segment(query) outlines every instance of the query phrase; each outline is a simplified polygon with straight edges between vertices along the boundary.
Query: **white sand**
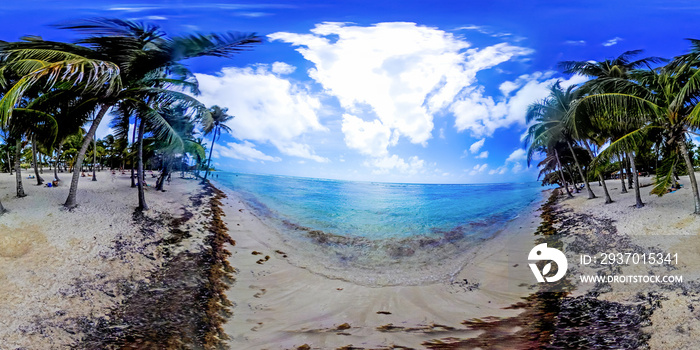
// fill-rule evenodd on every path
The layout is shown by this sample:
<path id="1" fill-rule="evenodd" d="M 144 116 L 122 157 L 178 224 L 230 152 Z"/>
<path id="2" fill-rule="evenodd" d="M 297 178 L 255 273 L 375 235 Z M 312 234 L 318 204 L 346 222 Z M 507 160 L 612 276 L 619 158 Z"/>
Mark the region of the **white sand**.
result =
<path id="1" fill-rule="evenodd" d="M 574 199 L 564 200 L 563 204 L 576 212 L 590 214 L 596 217 L 616 220 L 615 225 L 620 234 L 629 235 L 633 241 L 648 240 L 648 236 L 676 236 L 663 238 L 663 242 L 669 242 L 668 246 L 659 249 L 672 253 L 679 253 L 679 262 L 678 269 L 667 272 L 673 275 L 682 275 L 685 281 L 700 281 L 700 217 L 693 214 L 694 206 L 692 192 L 688 176 L 683 176 L 679 182 L 685 186 L 680 190 L 660 197 L 650 194 L 652 186 L 640 188 L 644 204 L 644 208 L 634 208 L 635 198 L 633 189 L 626 194 L 620 194 L 621 185 L 619 180 L 610 180 L 606 182 L 615 203 L 604 205 L 603 189 L 596 183 L 591 183 L 592 188 L 599 198 L 588 200 L 586 192 L 582 191 Z M 634 304 L 639 302 L 636 296 L 638 291 L 660 293 L 669 299 L 661 302 L 661 308 L 656 309 L 651 319 L 653 326 L 645 330 L 651 334 L 650 345 L 652 349 L 700 349 L 700 305 L 696 289 L 690 293 L 684 293 L 680 290 L 664 290 L 658 285 L 639 284 L 626 286 L 612 283 L 613 291 L 599 296 L 603 299 Z M 640 267 L 631 265 L 623 268 L 622 273 L 636 274 Z M 651 177 L 641 177 L 640 184 L 647 184 L 653 181 Z M 700 173 L 695 174 L 700 178 Z"/>
<path id="2" fill-rule="evenodd" d="M 119 292 L 117 281 L 141 281 L 163 262 L 154 246 L 143 248 L 146 244 L 162 237 L 167 228 L 157 226 L 152 237 L 144 237 L 132 222 L 132 215 L 138 203 L 136 188 L 130 188 L 129 174 L 112 176 L 107 170 L 97 173 L 98 181 L 93 182 L 90 177 L 81 178 L 78 195 L 79 207 L 70 212 L 61 209 L 66 198 L 71 174 L 59 174 L 63 181 L 62 187 L 54 188 L 36 186 L 36 179 L 25 179 L 30 172 L 23 172 L 23 182 L 27 198 L 15 198 L 15 176 L 0 172 L 0 197 L 3 204 L 10 212 L 0 216 L 0 349 L 52 349 L 65 348 L 81 336 L 73 333 L 76 329 L 75 319 L 81 317 L 92 319 L 102 316 L 124 298 Z M 146 194 L 151 209 L 146 216 L 155 217 L 161 213 L 169 213 L 174 216 L 181 215 L 181 207 L 190 201 L 186 198 L 199 189 L 195 181 L 178 180 L 174 175 L 172 186 L 166 187 L 168 192 L 162 193 L 149 189 Z M 115 249 L 115 241 L 127 246 L 122 251 Z M 44 178 L 51 179 L 53 174 L 45 171 Z M 149 175 L 149 184 L 155 182 Z"/>
<path id="3" fill-rule="evenodd" d="M 470 291 L 445 281 L 425 285 L 370 287 L 330 278 L 311 272 L 318 269 L 313 266 L 297 266 L 291 263 L 300 251 L 289 250 L 284 237 L 257 218 L 234 192 L 226 191 L 228 198 L 224 200 L 227 224 L 232 237 L 237 243 L 231 250 L 233 254 L 230 260 L 233 267 L 238 269 L 234 286 L 229 291 L 228 298 L 234 302 L 233 316 L 224 327 L 231 338 L 230 343 L 232 349 L 272 349 L 295 348 L 306 343 L 314 349 L 331 349 L 351 344 L 358 347 L 373 348 L 397 345 L 420 348 L 422 342 L 451 336 L 465 338 L 478 335 L 479 331 L 468 330 L 460 323 L 465 320 L 489 316 L 510 317 L 519 314 L 519 310 L 502 310 L 532 292 L 519 284 L 533 282 L 532 274 L 526 265 L 513 266 L 508 255 L 526 256 L 535 239 L 534 232 L 540 221 L 534 210 L 509 223 L 497 237 L 483 244 L 463 270 L 455 277 L 455 281 L 466 279 L 471 283 L 480 283 L 480 288 Z M 376 328 L 388 324 L 412 328 L 426 328 L 436 324 L 458 329 L 449 333 L 438 326 L 432 327 L 432 333 L 419 331 L 380 332 Z M 271 257 L 261 264 L 255 263 L 267 256 Z M 377 314 L 380 310 L 392 314 Z M 339 327 L 347 323 L 351 328 Z M 275 250 L 286 253 L 286 258 Z M 263 253 L 253 256 L 254 251 Z"/>

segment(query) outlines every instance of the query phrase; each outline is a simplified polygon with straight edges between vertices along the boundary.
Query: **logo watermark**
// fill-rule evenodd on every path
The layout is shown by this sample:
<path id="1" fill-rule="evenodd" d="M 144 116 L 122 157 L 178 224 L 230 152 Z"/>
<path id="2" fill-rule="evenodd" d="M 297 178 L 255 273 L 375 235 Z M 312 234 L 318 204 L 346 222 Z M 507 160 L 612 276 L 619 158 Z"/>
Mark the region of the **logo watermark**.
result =
<path id="1" fill-rule="evenodd" d="M 542 283 L 547 282 L 555 282 L 564 277 L 568 268 L 568 263 L 565 255 L 559 250 L 555 248 L 551 248 L 547 247 L 547 243 L 543 243 L 534 247 L 530 252 L 528 256 L 528 260 L 533 261 L 538 261 L 549 260 L 551 261 L 544 266 L 542 271 L 540 271 L 536 263 L 530 263 L 528 264 L 538 282 Z M 545 277 L 552 269 L 552 262 L 556 263 L 557 267 L 557 273 L 553 276 Z"/>

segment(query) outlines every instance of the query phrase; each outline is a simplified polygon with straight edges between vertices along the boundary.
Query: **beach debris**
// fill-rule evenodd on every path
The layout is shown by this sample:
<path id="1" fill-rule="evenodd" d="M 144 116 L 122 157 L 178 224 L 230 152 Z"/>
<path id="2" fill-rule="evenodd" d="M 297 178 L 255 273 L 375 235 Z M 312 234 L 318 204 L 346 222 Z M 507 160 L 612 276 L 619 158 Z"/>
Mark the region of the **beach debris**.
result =
<path id="1" fill-rule="evenodd" d="M 174 221 L 164 217 L 156 218 L 151 215 L 134 214 L 133 221 L 141 227 L 140 234 L 147 238 L 157 236 L 156 229 L 170 231 L 172 239 L 148 241 L 146 247 L 168 251 L 170 245 L 188 237 L 177 231 L 183 224 L 203 226 L 202 231 L 207 234 L 200 249 L 180 251 L 176 254 L 163 254 L 164 260 L 161 267 L 145 280 L 134 281 L 128 280 L 111 281 L 117 285 L 117 289 L 100 290 L 124 298 L 106 317 L 92 318 L 80 317 L 70 320 L 76 334 L 82 333 L 81 339 L 69 348 L 90 349 L 174 349 L 190 348 L 205 349 L 227 348 L 226 343 L 227 336 L 222 327 L 223 322 L 231 315 L 232 302 L 227 299 L 225 292 L 231 282 L 235 269 L 228 264 L 229 252 L 225 245 L 235 245 L 235 241 L 228 235 L 226 225 L 222 219 L 221 199 L 225 197 L 224 193 L 206 183 L 203 190 L 191 198 L 194 206 L 201 206 L 197 214 L 207 216 L 206 220 L 193 224 L 186 218 Z M 144 245 L 137 246 L 121 235 L 114 243 L 113 250 L 117 256 L 136 253 L 145 256 Z M 170 227 L 160 227 L 169 223 Z"/>
<path id="2" fill-rule="evenodd" d="M 344 289 L 342 288 L 336 288 L 336 290 L 341 291 Z"/>
<path id="3" fill-rule="evenodd" d="M 387 315 L 393 314 L 391 312 L 387 311 L 377 311 L 376 314 L 380 314 Z"/>
<path id="4" fill-rule="evenodd" d="M 479 289 L 480 285 L 480 283 L 478 282 L 474 282 L 470 283 L 467 279 L 462 279 L 462 280 L 450 282 L 453 287 L 457 287 L 461 289 L 465 292 L 468 291 L 473 291 Z"/>
<path id="5" fill-rule="evenodd" d="M 298 347 L 297 346 L 297 350 L 310 350 L 311 348 L 308 344 L 304 344 Z"/>
<path id="6" fill-rule="evenodd" d="M 415 327 L 410 327 L 396 326 L 392 324 L 394 323 L 390 323 L 385 325 L 377 327 L 376 329 L 381 332 L 388 333 L 398 332 L 417 333 L 431 333 L 453 331 L 457 330 L 457 328 L 445 325 L 433 323 L 426 325 L 419 325 Z"/>
<path id="7" fill-rule="evenodd" d="M 340 330 L 346 330 L 351 328 L 351 327 L 349 323 L 344 323 L 340 325 L 335 329 Z"/>
<path id="8" fill-rule="evenodd" d="M 283 258 L 287 258 L 289 256 L 286 253 L 280 250 L 275 250 L 275 253 L 282 255 Z"/>
<path id="9" fill-rule="evenodd" d="M 265 258 L 261 259 L 255 262 L 258 264 L 262 264 L 270 259 L 270 256 L 269 255 L 265 256 Z"/>
<path id="10" fill-rule="evenodd" d="M 250 254 L 255 255 L 262 255 L 263 253 L 258 251 L 254 251 Z"/>

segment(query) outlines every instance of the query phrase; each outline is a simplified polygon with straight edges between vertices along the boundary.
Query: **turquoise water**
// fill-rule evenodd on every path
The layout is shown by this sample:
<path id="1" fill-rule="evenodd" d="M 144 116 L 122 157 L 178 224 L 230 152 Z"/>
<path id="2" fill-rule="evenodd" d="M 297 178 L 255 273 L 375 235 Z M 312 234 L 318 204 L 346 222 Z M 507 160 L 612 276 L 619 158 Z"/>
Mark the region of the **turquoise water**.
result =
<path id="1" fill-rule="evenodd" d="M 287 259 L 290 263 L 328 277 L 371 286 L 394 285 L 413 285 L 449 280 L 473 259 L 477 251 L 492 242 L 487 240 L 506 227 L 506 223 L 541 201 L 543 188 L 537 183 L 457 185 L 375 183 L 229 173 L 216 173 L 218 185 L 234 191 L 261 220 L 277 234 L 273 240 L 266 243 L 271 249 L 291 252 Z"/>
<path id="2" fill-rule="evenodd" d="M 513 218 L 539 198 L 543 188 L 537 182 L 513 184 L 483 184 L 461 185 L 411 184 L 357 182 L 280 176 L 218 173 L 217 181 L 227 187 L 242 194 L 258 215 L 274 220 L 335 235 L 366 238 L 371 240 L 382 239 L 457 235 L 484 238 L 496 227 Z"/>

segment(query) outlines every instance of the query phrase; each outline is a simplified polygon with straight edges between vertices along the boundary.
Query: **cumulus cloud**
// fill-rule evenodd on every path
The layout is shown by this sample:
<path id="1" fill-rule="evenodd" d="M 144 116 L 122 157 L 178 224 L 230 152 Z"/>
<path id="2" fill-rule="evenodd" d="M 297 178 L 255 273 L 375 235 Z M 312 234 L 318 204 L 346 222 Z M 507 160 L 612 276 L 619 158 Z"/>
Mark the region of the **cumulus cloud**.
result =
<path id="1" fill-rule="evenodd" d="M 512 162 L 516 162 L 521 161 L 526 159 L 526 150 L 522 149 L 517 149 L 511 153 L 507 158 L 505 162 L 507 163 Z"/>
<path id="2" fill-rule="evenodd" d="M 476 175 L 476 174 L 484 172 L 488 167 L 488 165 L 486 164 L 478 164 L 473 167 L 473 169 L 468 173 L 471 175 Z"/>
<path id="3" fill-rule="evenodd" d="M 519 162 L 517 162 L 513 165 L 512 172 L 516 174 L 523 171 L 525 169 L 521 163 Z"/>
<path id="4" fill-rule="evenodd" d="M 397 172 L 412 175 L 416 174 L 424 169 L 425 164 L 424 160 L 420 159 L 416 156 L 410 157 L 407 161 L 395 154 L 390 156 L 380 157 L 374 158 L 364 162 L 365 166 L 376 168 L 372 172 L 375 174 L 386 174 L 392 172 Z"/>
<path id="5" fill-rule="evenodd" d="M 491 96 L 485 96 L 483 87 L 474 87 L 466 91 L 463 96 L 449 107 L 455 115 L 455 126 L 458 131 L 468 131 L 475 137 L 491 136 L 496 129 L 516 125 L 525 126 L 525 115 L 529 105 L 548 96 L 550 86 L 555 83 L 558 79 L 552 77 L 554 72 L 537 72 L 532 74 L 522 75 L 515 80 L 502 83 L 500 89 L 504 96 L 495 99 Z M 575 75 L 561 82 L 563 87 L 567 87 L 573 84 L 577 84 L 587 81 L 586 77 Z M 512 97 L 510 94 L 515 91 Z"/>
<path id="6" fill-rule="evenodd" d="M 469 149 L 472 154 L 474 154 L 478 152 L 483 146 L 485 142 L 485 138 L 483 138 L 475 142 L 471 145 Z"/>
<path id="7" fill-rule="evenodd" d="M 241 143 L 229 142 L 216 149 L 216 157 L 225 157 L 255 162 L 258 161 L 266 161 L 277 162 L 281 161 L 281 158 L 267 155 L 256 149 L 254 144 L 248 141 L 244 141 Z"/>
<path id="8" fill-rule="evenodd" d="M 497 174 L 502 175 L 506 173 L 508 169 L 506 166 L 500 166 L 499 168 L 493 169 L 488 172 L 491 175 L 495 175 Z"/>
<path id="9" fill-rule="evenodd" d="M 450 33 L 434 28 L 404 22 L 382 23 L 366 27 L 347 24 L 326 22 L 317 26 L 308 34 L 281 32 L 271 34 L 268 38 L 293 44 L 304 58 L 315 65 L 309 71 L 309 76 L 321 85 L 326 93 L 336 97 L 344 111 L 343 120 L 343 129 L 346 145 L 365 154 L 388 155 L 388 147 L 395 146 L 402 137 L 412 143 L 426 145 L 431 136 L 434 125 L 433 116 L 449 107 L 464 88 L 476 84 L 476 73 L 509 60 L 514 57 L 530 54 L 530 49 L 501 43 L 483 48 L 472 48 L 470 43 Z"/>
<path id="10" fill-rule="evenodd" d="M 293 67 L 283 63 L 276 63 L 271 66 L 265 65 L 258 65 L 254 67 L 236 68 L 224 68 L 218 75 L 196 74 L 202 94 L 197 98 L 207 106 L 216 105 L 229 108 L 229 114 L 236 116 L 226 124 L 231 127 L 233 136 L 238 139 L 273 144 L 282 154 L 324 162 L 329 159 L 316 155 L 311 147 L 301 141 L 301 136 L 310 132 L 324 132 L 329 130 L 319 122 L 318 114 L 321 104 L 318 97 L 312 95 L 304 86 L 280 77 L 278 74 L 292 73 Z"/>
<path id="11" fill-rule="evenodd" d="M 275 62 L 272 64 L 271 71 L 274 73 L 282 75 L 290 74 L 296 70 L 296 67 L 293 66 L 283 62 Z"/>
<path id="12" fill-rule="evenodd" d="M 619 37 L 615 37 L 611 39 L 610 39 L 603 43 L 602 44 L 602 45 L 607 47 L 612 46 L 617 44 L 618 42 L 623 40 L 624 39 Z"/>
<path id="13" fill-rule="evenodd" d="M 480 155 L 475 156 L 475 158 L 480 159 L 484 159 L 488 158 L 489 151 L 488 153 L 488 151 L 484 151 L 479 154 Z"/>

